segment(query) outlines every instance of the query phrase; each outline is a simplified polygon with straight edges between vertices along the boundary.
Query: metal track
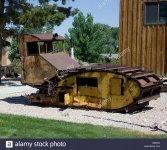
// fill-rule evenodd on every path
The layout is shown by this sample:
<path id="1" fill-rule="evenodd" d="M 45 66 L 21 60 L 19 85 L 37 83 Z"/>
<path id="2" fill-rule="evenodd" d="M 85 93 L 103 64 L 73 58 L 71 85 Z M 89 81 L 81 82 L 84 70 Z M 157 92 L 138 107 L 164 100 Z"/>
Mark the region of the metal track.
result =
<path id="1" fill-rule="evenodd" d="M 118 65 L 100 65 L 96 66 L 90 66 L 82 67 L 66 70 L 59 71 L 60 76 L 61 74 L 61 78 L 57 75 L 53 78 L 48 80 L 54 84 L 55 78 L 59 80 L 65 79 L 71 76 L 83 73 L 90 72 L 108 72 L 125 76 L 128 80 L 132 80 L 136 82 L 140 88 L 140 96 L 134 100 L 134 102 L 128 106 L 125 107 L 118 110 L 110 110 L 115 112 L 123 110 L 127 111 L 132 110 L 139 107 L 144 107 L 146 103 L 147 104 L 148 104 L 150 100 L 158 98 L 160 94 L 161 89 L 163 85 L 163 84 L 159 77 L 152 72 L 147 72 L 142 69 L 144 68 L 132 68 L 125 65 L 126 66 Z M 47 82 L 46 82 L 41 86 L 36 88 L 42 89 L 46 88 Z M 55 90 L 63 87 L 60 87 L 54 86 Z M 144 106 L 143 104 L 144 102 Z"/>

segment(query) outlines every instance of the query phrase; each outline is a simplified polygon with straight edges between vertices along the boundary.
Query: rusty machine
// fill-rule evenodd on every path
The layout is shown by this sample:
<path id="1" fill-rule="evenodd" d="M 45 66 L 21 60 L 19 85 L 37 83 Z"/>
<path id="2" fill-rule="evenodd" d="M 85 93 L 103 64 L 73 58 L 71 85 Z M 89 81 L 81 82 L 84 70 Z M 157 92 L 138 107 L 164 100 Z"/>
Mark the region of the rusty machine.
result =
<path id="1" fill-rule="evenodd" d="M 64 51 L 63 45 L 64 41 L 63 37 L 56 34 L 53 35 L 49 34 L 34 34 L 32 35 L 25 35 L 20 38 L 20 44 L 19 49 L 21 57 L 22 65 L 22 76 L 21 80 L 23 84 L 27 84 L 31 86 L 35 87 L 39 89 L 37 93 L 33 93 L 30 95 L 28 97 L 30 103 L 36 103 L 48 104 L 60 107 L 75 107 L 95 109 L 114 111 L 129 110 L 148 105 L 150 100 L 155 100 L 160 96 L 160 92 L 162 85 L 162 83 L 158 76 L 151 72 L 147 72 L 140 68 L 132 68 L 127 66 L 117 65 L 104 65 L 82 66 L 77 62 L 69 57 Z"/>

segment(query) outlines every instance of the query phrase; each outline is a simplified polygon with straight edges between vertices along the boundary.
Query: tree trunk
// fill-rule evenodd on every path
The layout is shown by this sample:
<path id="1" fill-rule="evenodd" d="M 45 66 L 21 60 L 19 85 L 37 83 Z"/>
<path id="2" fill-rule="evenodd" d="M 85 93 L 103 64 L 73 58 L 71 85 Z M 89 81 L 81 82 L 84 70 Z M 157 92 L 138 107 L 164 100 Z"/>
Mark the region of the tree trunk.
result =
<path id="1" fill-rule="evenodd" d="M 3 49 L 2 37 L 0 33 L 0 85 L 1 83 L 1 72 L 2 60 L 2 47 Z"/>
<path id="2" fill-rule="evenodd" d="M 2 34 L 3 27 L 3 23 L 0 23 L 0 85 L 1 83 L 1 73 L 2 59 L 2 51 L 3 47 Z M 3 17 L 4 7 L 4 0 L 0 0 L 0 19 L 4 18 Z"/>

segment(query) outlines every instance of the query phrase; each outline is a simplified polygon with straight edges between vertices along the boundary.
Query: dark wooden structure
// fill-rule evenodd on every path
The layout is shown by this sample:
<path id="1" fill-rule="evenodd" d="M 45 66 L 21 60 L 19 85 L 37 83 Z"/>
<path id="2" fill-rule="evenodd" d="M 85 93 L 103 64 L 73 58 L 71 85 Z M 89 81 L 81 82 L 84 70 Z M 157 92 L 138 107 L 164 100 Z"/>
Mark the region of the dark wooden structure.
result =
<path id="1" fill-rule="evenodd" d="M 119 42 L 119 46 L 121 55 L 120 56 L 120 60 L 121 64 L 126 64 L 130 66 L 137 67 L 144 67 L 148 71 L 154 71 L 159 75 L 163 75 L 167 73 L 167 0 L 120 0 L 120 25 Z"/>

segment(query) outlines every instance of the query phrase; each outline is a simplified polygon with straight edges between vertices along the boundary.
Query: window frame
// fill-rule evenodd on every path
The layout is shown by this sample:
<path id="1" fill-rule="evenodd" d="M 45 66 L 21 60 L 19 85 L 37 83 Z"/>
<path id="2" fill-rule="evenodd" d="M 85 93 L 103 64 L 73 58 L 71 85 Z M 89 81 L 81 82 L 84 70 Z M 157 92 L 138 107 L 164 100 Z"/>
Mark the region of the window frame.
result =
<path id="1" fill-rule="evenodd" d="M 144 25 L 167 25 L 167 22 L 160 22 L 160 4 L 165 3 L 167 4 L 167 1 L 162 1 L 160 2 L 145 2 L 144 5 Z M 157 23 L 147 23 L 147 17 L 146 19 L 147 13 L 147 4 L 154 4 L 152 3 L 156 4 L 155 3 L 158 5 L 158 9 L 157 18 L 158 19 Z"/>
<path id="2" fill-rule="evenodd" d="M 25 42 L 25 44 L 26 56 L 34 56 L 42 54 L 53 53 L 53 41 L 27 41 L 29 42 Z M 32 53 L 34 54 L 30 53 L 28 46 L 28 44 L 32 44 L 30 43 L 36 43 L 37 44 L 38 50 L 37 49 L 38 53 L 34 53 L 36 54 Z M 51 43 L 51 51 L 48 51 L 48 43 L 51 42 L 50 45 Z M 42 43 L 44 47 L 44 51 L 42 51 L 40 45 L 42 45 Z"/>

